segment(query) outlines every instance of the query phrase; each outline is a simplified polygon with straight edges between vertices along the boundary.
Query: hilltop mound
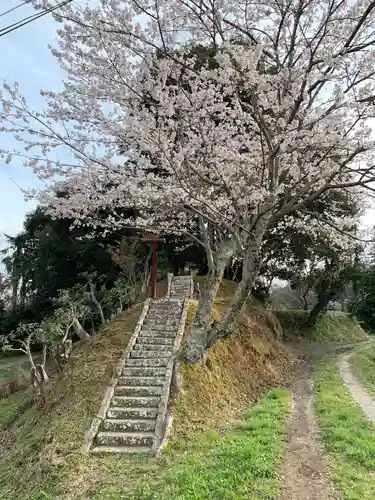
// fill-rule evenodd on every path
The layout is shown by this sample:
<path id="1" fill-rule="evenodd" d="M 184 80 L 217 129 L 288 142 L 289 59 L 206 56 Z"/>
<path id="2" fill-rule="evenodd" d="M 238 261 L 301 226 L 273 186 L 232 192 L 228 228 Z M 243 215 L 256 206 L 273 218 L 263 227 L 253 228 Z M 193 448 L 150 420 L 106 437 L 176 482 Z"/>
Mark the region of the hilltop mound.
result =
<path id="1" fill-rule="evenodd" d="M 348 344 L 365 340 L 367 336 L 358 321 L 347 313 L 339 311 L 328 311 L 323 315 L 319 316 L 316 325 L 310 329 L 306 329 L 306 315 L 304 311 L 298 310 L 278 310 L 276 314 L 282 326 L 285 337 L 292 340 L 299 336 L 318 343 L 329 343 Z"/>
<path id="2" fill-rule="evenodd" d="M 175 453 L 180 453 L 186 441 L 210 429 L 214 431 L 220 429 L 257 397 L 267 387 L 276 385 L 285 378 L 291 365 L 289 354 L 279 341 L 280 331 L 275 320 L 269 313 L 257 308 L 244 313 L 233 336 L 216 344 L 207 354 L 203 363 L 194 366 L 182 365 L 184 390 L 173 402 L 174 424 L 173 437 L 165 457 L 158 459 L 141 456 L 96 456 L 83 454 L 83 442 L 84 434 L 100 405 L 107 384 L 113 373 L 114 368 L 135 326 L 141 310 L 140 304 L 117 318 L 88 343 L 76 348 L 68 365 L 62 374 L 54 379 L 46 410 L 42 412 L 33 407 L 29 408 L 12 424 L 0 433 L 0 497 L 6 500 L 92 498 L 132 498 L 127 494 L 137 483 L 155 475 Z M 233 288 L 231 283 L 225 282 L 220 292 L 215 315 L 219 315 L 225 308 Z M 192 302 L 189 313 L 190 323 L 194 315 L 196 303 Z M 1 401 L 6 409 L 7 399 Z"/>

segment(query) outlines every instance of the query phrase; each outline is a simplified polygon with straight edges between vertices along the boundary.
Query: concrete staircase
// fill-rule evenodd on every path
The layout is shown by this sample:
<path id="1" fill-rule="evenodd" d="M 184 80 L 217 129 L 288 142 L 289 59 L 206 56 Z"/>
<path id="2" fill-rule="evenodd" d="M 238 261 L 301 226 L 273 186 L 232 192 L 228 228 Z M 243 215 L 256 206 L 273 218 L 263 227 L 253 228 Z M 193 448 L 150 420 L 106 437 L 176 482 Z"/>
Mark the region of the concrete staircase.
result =
<path id="1" fill-rule="evenodd" d="M 167 296 L 172 299 L 184 299 L 192 297 L 193 289 L 193 284 L 191 276 L 181 276 L 175 277 L 170 275 L 169 281 L 170 285 L 168 288 Z"/>
<path id="2" fill-rule="evenodd" d="M 175 354 L 180 345 L 186 320 L 188 300 L 192 295 L 192 280 L 190 276 L 170 277 L 168 281 L 168 290 L 166 298 L 157 300 L 147 300 L 136 328 L 127 348 L 117 368 L 116 373 L 108 388 L 99 412 L 85 438 L 85 450 L 93 452 L 116 452 L 131 453 L 157 451 L 162 441 L 164 435 L 166 415 Z"/>

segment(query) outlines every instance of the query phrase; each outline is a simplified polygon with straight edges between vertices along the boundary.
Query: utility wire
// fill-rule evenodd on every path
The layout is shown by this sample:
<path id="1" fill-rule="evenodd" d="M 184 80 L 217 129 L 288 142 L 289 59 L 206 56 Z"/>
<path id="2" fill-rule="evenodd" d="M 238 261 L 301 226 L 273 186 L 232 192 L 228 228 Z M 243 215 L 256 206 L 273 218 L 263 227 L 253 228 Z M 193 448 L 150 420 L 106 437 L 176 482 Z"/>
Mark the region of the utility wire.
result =
<path id="1" fill-rule="evenodd" d="M 25 1 L 20 4 L 19 4 L 12 8 L 0 14 L 0 17 L 2 17 L 7 14 L 11 12 L 28 3 L 28 1 Z"/>
<path id="2" fill-rule="evenodd" d="M 12 32 L 46 15 L 59 8 L 72 2 L 74 0 L 64 0 L 58 4 L 33 15 L 27 17 L 0 30 L 0 37 Z"/>
<path id="3" fill-rule="evenodd" d="M 7 26 L 4 28 L 0 29 L 0 34 L 3 34 L 1 33 L 7 31 L 10 29 L 17 26 L 21 23 L 30 19 L 31 20 L 32 20 L 37 17 L 35 16 L 40 16 L 43 12 L 43 11 L 38 13 L 38 12 L 24 18 L 12 24 Z"/>
<path id="4" fill-rule="evenodd" d="M 56 9 L 61 7 L 69 3 L 74 0 L 64 0 L 56 5 L 49 8 L 26 17 L 0 30 L 0 36 L 4 35 L 17 29 L 55 10 Z"/>

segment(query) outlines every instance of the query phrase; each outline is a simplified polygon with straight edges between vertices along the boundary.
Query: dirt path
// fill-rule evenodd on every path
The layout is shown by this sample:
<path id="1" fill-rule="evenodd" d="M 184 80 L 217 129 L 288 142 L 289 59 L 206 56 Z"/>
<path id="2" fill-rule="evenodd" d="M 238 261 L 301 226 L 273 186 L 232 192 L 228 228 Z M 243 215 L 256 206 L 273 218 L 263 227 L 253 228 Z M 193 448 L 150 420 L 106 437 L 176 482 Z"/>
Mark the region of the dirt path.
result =
<path id="1" fill-rule="evenodd" d="M 320 442 L 319 434 L 314 415 L 313 406 L 314 399 L 313 394 L 312 370 L 313 364 L 309 363 L 299 376 L 293 388 L 293 400 L 292 413 L 287 428 L 287 442 L 285 447 L 284 460 L 281 473 L 283 478 L 281 500 L 314 500 L 318 499 L 331 500 L 339 498 L 332 484 L 327 471 L 327 464 L 323 448 Z"/>
<path id="2" fill-rule="evenodd" d="M 354 375 L 351 370 L 351 367 L 349 361 L 350 357 L 356 352 L 352 352 L 354 353 L 345 354 L 340 357 L 339 363 L 341 376 L 343 381 L 347 387 L 356 403 L 371 422 L 375 425 L 375 400 L 369 394 L 361 385 L 358 379 Z"/>

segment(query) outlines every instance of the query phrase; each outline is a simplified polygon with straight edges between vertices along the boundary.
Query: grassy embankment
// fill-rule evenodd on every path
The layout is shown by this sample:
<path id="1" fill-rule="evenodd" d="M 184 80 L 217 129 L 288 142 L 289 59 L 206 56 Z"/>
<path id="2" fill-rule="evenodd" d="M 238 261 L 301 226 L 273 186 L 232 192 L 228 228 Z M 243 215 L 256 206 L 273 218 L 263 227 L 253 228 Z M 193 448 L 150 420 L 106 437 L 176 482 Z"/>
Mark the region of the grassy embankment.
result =
<path id="1" fill-rule="evenodd" d="M 375 345 L 370 345 L 351 357 L 350 362 L 354 373 L 358 378 L 362 384 L 364 388 L 366 388 L 371 395 L 375 398 Z"/>
<path id="2" fill-rule="evenodd" d="M 274 390 L 259 400 L 268 388 L 278 386 L 292 370 L 290 356 L 277 339 L 280 334 L 276 320 L 267 313 L 258 309 L 244 314 L 233 336 L 215 345 L 208 353 L 204 363 L 194 366 L 182 366 L 184 390 L 173 402 L 174 428 L 171 440 L 163 456 L 158 459 L 145 456 L 111 455 L 98 456 L 84 455 L 82 450 L 84 434 L 100 405 L 105 389 L 114 367 L 136 324 L 141 308 L 137 306 L 116 319 L 86 345 L 76 348 L 70 361 L 62 374 L 54 378 L 46 410 L 41 412 L 34 407 L 29 408 L 7 421 L 0 435 L 0 500 L 78 499 L 179 498 L 183 500 L 213 498 L 274 498 L 279 486 L 277 471 L 282 454 L 285 421 L 289 412 L 289 395 L 287 391 Z M 230 284 L 224 283 L 217 305 L 217 316 L 229 301 L 232 288 Z M 11 397 L 1 401 L 2 408 L 11 407 Z M 189 321 L 194 317 L 194 302 L 189 310 Z M 210 497 L 212 488 L 216 495 Z"/>
<path id="3" fill-rule="evenodd" d="M 354 343 L 366 340 L 367 336 L 357 320 L 345 312 L 337 311 L 327 311 L 325 314 L 318 317 L 317 324 L 312 328 L 306 330 L 306 315 L 305 311 L 299 310 L 280 310 L 276 312 L 284 331 L 290 338 L 302 337 L 312 342 L 324 344 L 332 343 L 333 344 L 347 344 Z"/>

